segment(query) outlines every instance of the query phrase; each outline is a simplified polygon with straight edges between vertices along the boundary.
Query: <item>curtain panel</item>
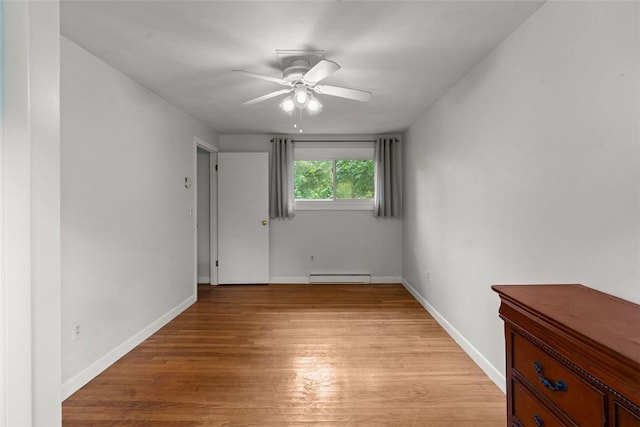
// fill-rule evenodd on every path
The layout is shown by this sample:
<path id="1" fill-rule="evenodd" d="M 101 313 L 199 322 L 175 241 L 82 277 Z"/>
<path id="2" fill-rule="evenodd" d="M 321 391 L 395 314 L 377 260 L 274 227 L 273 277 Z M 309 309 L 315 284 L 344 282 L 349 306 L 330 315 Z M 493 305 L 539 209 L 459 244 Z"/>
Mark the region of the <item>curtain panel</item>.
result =
<path id="1" fill-rule="evenodd" d="M 401 150 L 400 141 L 396 138 L 381 138 L 376 140 L 375 147 L 375 187 L 374 216 L 379 217 L 400 217 L 402 209 L 402 173 Z"/>
<path id="2" fill-rule="evenodd" d="M 269 210 L 271 218 L 289 218 L 295 216 L 293 188 L 293 171 L 294 149 L 294 142 L 289 138 L 272 138 L 272 146 L 270 184 L 270 206 Z"/>

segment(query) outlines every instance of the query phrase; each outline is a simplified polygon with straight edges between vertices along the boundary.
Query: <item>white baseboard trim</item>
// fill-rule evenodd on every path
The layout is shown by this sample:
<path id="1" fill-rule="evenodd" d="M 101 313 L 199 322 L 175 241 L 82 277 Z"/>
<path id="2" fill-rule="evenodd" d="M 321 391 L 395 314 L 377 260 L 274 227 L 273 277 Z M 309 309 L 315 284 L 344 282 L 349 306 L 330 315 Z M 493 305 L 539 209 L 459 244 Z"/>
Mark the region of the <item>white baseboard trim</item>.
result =
<path id="1" fill-rule="evenodd" d="M 211 282 L 211 280 L 209 276 L 198 276 L 197 279 L 198 284 L 210 284 Z"/>
<path id="2" fill-rule="evenodd" d="M 487 375 L 505 394 L 506 392 L 506 380 L 502 373 L 491 364 L 464 336 L 456 329 L 406 280 L 402 278 L 402 284 L 412 295 L 432 316 L 438 323 Z"/>
<path id="3" fill-rule="evenodd" d="M 193 304 L 196 300 L 196 296 L 192 295 L 165 314 L 137 333 L 77 374 L 62 384 L 62 401 L 66 399 L 110 366 L 160 329 Z"/>
<path id="4" fill-rule="evenodd" d="M 270 279 L 270 283 L 285 284 L 309 284 L 309 276 L 271 276 Z"/>
<path id="5" fill-rule="evenodd" d="M 371 283 L 371 275 L 364 273 L 356 273 L 334 274 L 322 274 L 314 273 L 309 275 L 309 282 L 313 284 L 347 283 Z"/>
<path id="6" fill-rule="evenodd" d="M 371 283 L 374 284 L 397 284 L 402 282 L 402 278 L 401 277 L 389 276 L 374 276 L 372 277 L 371 278 Z"/>

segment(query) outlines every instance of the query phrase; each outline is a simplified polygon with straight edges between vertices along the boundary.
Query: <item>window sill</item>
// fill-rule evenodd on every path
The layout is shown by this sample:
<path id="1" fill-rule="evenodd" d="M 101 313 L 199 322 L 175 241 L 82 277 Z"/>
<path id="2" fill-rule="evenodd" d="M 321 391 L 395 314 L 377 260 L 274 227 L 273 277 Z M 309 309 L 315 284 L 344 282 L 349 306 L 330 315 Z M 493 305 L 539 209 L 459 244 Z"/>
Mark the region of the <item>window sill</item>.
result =
<path id="1" fill-rule="evenodd" d="M 314 200 L 314 201 L 309 200 L 301 201 L 295 201 L 295 210 L 351 210 L 355 211 L 370 210 L 372 211 L 374 207 L 374 203 L 372 199 L 367 200 L 347 200 L 325 201 Z"/>

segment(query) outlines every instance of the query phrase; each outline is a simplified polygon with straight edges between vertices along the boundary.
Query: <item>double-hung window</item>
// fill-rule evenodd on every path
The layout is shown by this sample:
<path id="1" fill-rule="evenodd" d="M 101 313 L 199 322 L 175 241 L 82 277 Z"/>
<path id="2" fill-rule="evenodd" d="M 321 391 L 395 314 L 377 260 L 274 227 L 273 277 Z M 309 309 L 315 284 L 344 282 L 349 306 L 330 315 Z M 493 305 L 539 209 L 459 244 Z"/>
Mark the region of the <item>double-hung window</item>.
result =
<path id="1" fill-rule="evenodd" d="M 301 141 L 297 143 L 295 151 L 294 170 L 294 197 L 297 210 L 329 209 L 344 210 L 373 210 L 375 185 L 374 176 L 375 167 L 373 157 L 373 147 L 361 144 L 348 144 L 348 146 L 335 147 L 328 144 L 324 147 L 316 145 L 310 146 Z"/>

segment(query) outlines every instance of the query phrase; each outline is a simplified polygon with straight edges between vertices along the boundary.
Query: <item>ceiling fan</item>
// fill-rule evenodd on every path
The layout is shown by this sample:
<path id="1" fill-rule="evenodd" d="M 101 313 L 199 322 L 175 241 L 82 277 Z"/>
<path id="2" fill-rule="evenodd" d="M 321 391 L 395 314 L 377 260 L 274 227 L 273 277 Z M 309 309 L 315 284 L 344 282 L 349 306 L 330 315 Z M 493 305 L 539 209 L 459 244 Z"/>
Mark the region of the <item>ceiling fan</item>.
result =
<path id="1" fill-rule="evenodd" d="M 232 72 L 253 78 L 269 81 L 287 87 L 244 102 L 244 105 L 252 105 L 281 95 L 288 94 L 278 106 L 288 114 L 292 114 L 296 109 L 305 110 L 310 114 L 317 114 L 322 110 L 323 106 L 314 94 L 329 95 L 367 103 L 372 97 L 372 92 L 323 84 L 319 83 L 341 68 L 336 62 L 323 59 L 323 51 L 288 51 L 278 50 L 282 72 L 282 78 L 274 77 L 242 70 L 232 70 Z"/>

